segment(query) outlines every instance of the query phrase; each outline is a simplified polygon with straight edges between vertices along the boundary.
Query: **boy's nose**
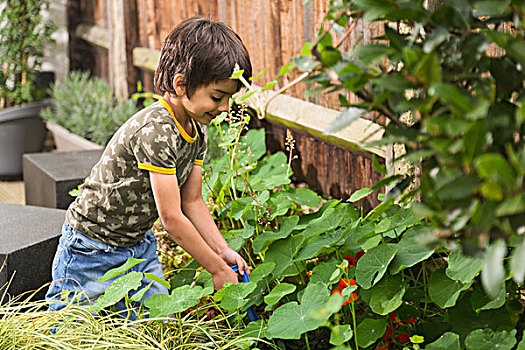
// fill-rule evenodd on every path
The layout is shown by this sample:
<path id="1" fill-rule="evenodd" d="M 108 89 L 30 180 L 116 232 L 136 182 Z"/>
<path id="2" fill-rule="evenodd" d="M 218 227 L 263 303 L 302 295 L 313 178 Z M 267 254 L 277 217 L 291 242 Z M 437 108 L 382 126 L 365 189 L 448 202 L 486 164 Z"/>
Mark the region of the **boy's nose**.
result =
<path id="1" fill-rule="evenodd" d="M 227 100 L 223 102 L 219 105 L 218 110 L 220 112 L 228 112 L 229 110 L 229 101 Z"/>

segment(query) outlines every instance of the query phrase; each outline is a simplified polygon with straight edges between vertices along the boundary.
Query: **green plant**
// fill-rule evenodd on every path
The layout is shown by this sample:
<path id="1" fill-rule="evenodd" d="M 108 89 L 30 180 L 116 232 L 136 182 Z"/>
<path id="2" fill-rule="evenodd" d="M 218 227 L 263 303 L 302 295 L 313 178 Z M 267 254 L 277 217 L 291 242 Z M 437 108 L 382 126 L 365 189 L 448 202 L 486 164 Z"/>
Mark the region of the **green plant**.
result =
<path id="1" fill-rule="evenodd" d="M 15 0 L 3 2 L 0 10 L 0 108 L 36 101 L 44 97 L 45 91 L 38 90 L 35 81 L 42 62 L 44 45 L 53 41 L 51 36 L 55 29 L 54 25 L 49 21 L 44 20 L 41 13 L 48 6 L 48 2 L 44 0 Z"/>
<path id="2" fill-rule="evenodd" d="M 54 83 L 51 90 L 53 100 L 52 106 L 41 112 L 42 118 L 56 123 L 76 134 L 101 145 L 106 145 L 112 136 L 125 121 L 138 111 L 133 100 L 118 101 L 114 95 L 111 86 L 104 80 L 100 78 L 90 78 L 89 72 L 81 72 L 73 71 L 61 82 Z"/>

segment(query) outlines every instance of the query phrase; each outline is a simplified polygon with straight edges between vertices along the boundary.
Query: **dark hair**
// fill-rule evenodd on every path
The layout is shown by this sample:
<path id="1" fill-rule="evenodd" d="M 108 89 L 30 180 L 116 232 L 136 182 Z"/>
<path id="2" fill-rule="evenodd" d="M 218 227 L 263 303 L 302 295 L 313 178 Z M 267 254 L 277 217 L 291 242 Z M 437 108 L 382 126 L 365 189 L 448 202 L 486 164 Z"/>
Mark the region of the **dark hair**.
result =
<path id="1" fill-rule="evenodd" d="M 173 79 L 175 75 L 180 73 L 184 76 L 184 80 L 187 96 L 190 97 L 197 87 L 230 78 L 236 63 L 244 71 L 243 75 L 247 82 L 252 73 L 252 69 L 249 54 L 241 39 L 233 30 L 223 23 L 203 17 L 194 17 L 183 21 L 168 34 L 162 46 L 160 61 L 155 73 L 154 84 L 156 91 L 162 94 L 166 92 L 175 93 L 173 87 Z M 239 80 L 238 89 L 242 86 Z"/>

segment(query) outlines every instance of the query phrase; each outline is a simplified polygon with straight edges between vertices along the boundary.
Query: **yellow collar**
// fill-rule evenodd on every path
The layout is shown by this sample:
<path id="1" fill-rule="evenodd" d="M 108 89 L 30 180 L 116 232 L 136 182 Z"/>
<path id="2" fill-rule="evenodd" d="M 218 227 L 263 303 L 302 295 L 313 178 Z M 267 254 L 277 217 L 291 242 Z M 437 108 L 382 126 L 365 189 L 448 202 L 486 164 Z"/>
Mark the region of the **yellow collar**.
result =
<path id="1" fill-rule="evenodd" d="M 190 118 L 192 124 L 193 132 L 194 136 L 192 137 L 188 134 L 184 128 L 183 128 L 175 117 L 175 116 L 169 104 L 168 104 L 163 98 L 159 100 L 160 102 L 166 109 L 169 113 L 176 124 L 177 127 L 179 131 L 182 136 L 188 143 L 192 143 L 196 140 L 197 136 L 198 135 L 196 126 L 194 120 Z"/>

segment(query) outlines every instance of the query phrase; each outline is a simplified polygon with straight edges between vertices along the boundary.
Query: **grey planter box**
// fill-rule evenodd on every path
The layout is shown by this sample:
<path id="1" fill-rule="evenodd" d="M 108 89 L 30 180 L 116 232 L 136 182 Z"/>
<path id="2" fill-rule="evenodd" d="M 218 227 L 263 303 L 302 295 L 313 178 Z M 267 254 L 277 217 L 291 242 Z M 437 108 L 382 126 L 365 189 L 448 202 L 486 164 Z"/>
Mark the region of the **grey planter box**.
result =
<path id="1" fill-rule="evenodd" d="M 22 178 L 22 155 L 26 153 L 43 151 L 42 150 L 46 132 L 45 124 L 39 116 L 40 110 L 50 104 L 50 100 L 45 100 L 40 102 L 28 104 L 21 106 L 7 108 L 0 111 L 0 179 L 9 180 Z"/>
<path id="2" fill-rule="evenodd" d="M 85 150 L 101 150 L 105 148 L 84 138 L 70 132 L 66 129 L 59 125 L 55 123 L 48 121 L 46 124 L 47 129 L 51 131 L 53 135 L 55 145 L 58 152 L 80 151 Z"/>
<path id="3" fill-rule="evenodd" d="M 90 173 L 92 168 L 100 160 L 103 150 L 94 150 L 92 151 L 64 152 L 38 153 L 24 155 L 23 160 L 25 195 L 26 204 L 30 205 L 61 209 L 67 209 L 69 205 L 76 199 L 67 193 L 71 190 L 77 188 Z"/>
<path id="4" fill-rule="evenodd" d="M 30 291 L 35 291 L 51 281 L 51 270 L 53 261 L 65 216 L 65 211 L 61 210 L 0 203 L 0 266 L 4 265 L 0 272 L 0 299 L 7 287 L 8 298 Z M 48 288 L 44 287 L 36 295 L 37 300 L 43 298 Z M 4 298 L 3 302 L 8 301 Z"/>

